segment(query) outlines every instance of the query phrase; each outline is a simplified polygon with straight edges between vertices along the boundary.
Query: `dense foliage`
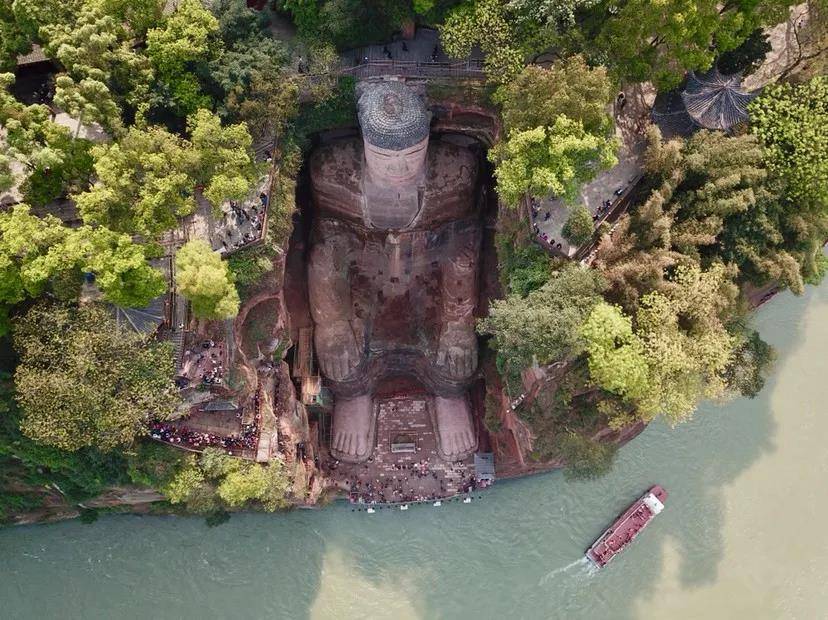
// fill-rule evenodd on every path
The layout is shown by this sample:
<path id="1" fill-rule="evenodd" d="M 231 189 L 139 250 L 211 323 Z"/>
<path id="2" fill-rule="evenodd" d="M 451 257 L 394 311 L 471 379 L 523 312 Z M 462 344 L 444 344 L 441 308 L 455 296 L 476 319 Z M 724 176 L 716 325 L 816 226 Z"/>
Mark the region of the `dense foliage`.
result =
<path id="1" fill-rule="evenodd" d="M 809 20 L 796 26 L 790 66 L 751 103 L 749 123 L 727 134 L 704 131 L 668 141 L 649 127 L 642 180 L 626 216 L 596 233 L 590 211 L 576 202 L 584 184 L 617 162 L 616 128 L 630 130 L 617 89 L 648 80 L 662 91 L 679 86 L 689 70 L 755 71 L 770 48 L 765 29 L 786 19 L 793 0 L 755 0 L 724 3 L 707 0 L 404 0 L 276 0 L 264 11 L 250 10 L 244 0 L 10 0 L 0 5 L 0 133 L 0 193 L 25 202 L 0 212 L 0 332 L 10 329 L 20 362 L 0 401 L 0 485 L 32 484 L 37 493 L 0 493 L 0 512 L 37 507 L 48 484 L 75 502 L 114 484 L 146 484 L 162 490 L 170 503 L 207 514 L 257 505 L 272 510 L 287 505 L 292 478 L 279 460 L 264 467 L 211 450 L 189 457 L 134 441 L 149 414 L 163 418 L 175 405 L 169 349 L 116 327 L 108 310 L 88 299 L 139 308 L 165 291 L 164 277 L 147 262 L 160 254 L 165 236 L 191 214 L 207 217 L 223 203 L 246 198 L 262 174 L 253 151 L 266 149 L 274 165 L 264 240 L 223 260 L 205 241 L 193 238 L 176 252 L 176 285 L 198 318 L 223 319 L 237 315 L 241 300 L 272 284 L 293 227 L 300 166 L 318 131 L 355 125 L 355 79 L 339 74 L 339 51 L 388 40 L 421 24 L 437 27 L 441 39 L 436 52 L 460 59 L 482 50 L 487 84 L 473 103 L 499 111 L 502 131 L 488 153 L 502 204 L 495 240 L 503 295 L 479 325 L 512 398 L 524 391 L 523 371 L 533 365 L 547 373 L 547 382 L 520 413 L 533 433 L 533 459 L 569 461 L 574 477 L 598 475 L 610 467 L 615 450 L 600 432 L 663 415 L 673 423 L 689 417 L 701 399 L 757 394 L 774 353 L 748 325 L 747 311 L 771 285 L 800 292 L 827 270 L 822 245 L 828 234 L 828 83 L 824 74 L 828 9 L 821 0 L 809 4 Z M 591 266 L 554 259 L 532 241 L 521 204 L 526 197 L 559 198 L 572 205 L 561 233 L 574 246 L 603 235 Z M 16 58 L 37 44 L 54 63 L 56 74 L 44 92 L 23 101 L 13 73 Z M 296 25 L 296 36 L 274 36 L 272 9 Z M 33 214 L 61 212 L 57 200 L 73 202 L 81 221 Z M 486 425 L 501 427 L 490 402 Z"/>
<path id="2" fill-rule="evenodd" d="M 231 318 L 238 313 L 240 300 L 233 282 L 232 273 L 226 262 L 222 261 L 220 255 L 202 240 L 191 240 L 179 249 L 176 255 L 176 289 L 190 301 L 193 313 L 198 317 L 218 319 Z"/>
<path id="3" fill-rule="evenodd" d="M 291 489 L 291 480 L 282 462 L 275 460 L 266 465 L 251 462 L 232 457 L 217 449 L 208 448 L 199 457 L 191 456 L 186 460 L 186 464 L 164 488 L 164 493 L 172 504 L 184 504 L 189 511 L 200 513 L 213 513 L 225 509 L 241 509 L 253 503 L 261 505 L 265 510 L 270 512 L 288 507 L 288 495 Z"/>
<path id="4" fill-rule="evenodd" d="M 88 304 L 77 308 L 62 305 L 40 303 L 14 321 L 14 344 L 21 360 L 15 372 L 16 397 L 22 413 L 20 427 L 24 434 L 41 443 L 70 451 L 93 446 L 104 451 L 130 444 L 143 430 L 150 416 L 164 418 L 173 412 L 179 400 L 172 382 L 173 366 L 169 345 L 146 341 L 136 334 L 120 329 L 104 307 Z"/>
<path id="5" fill-rule="evenodd" d="M 610 137 L 611 120 L 606 110 L 612 87 L 604 69 L 590 69 L 579 55 L 553 65 L 550 69 L 528 66 L 511 81 L 500 87 L 495 97 L 502 105 L 507 137 L 490 151 L 490 159 L 498 165 L 495 171 L 500 198 L 509 206 L 515 207 L 524 195 L 543 197 L 552 194 L 573 202 L 580 187 L 599 172 L 615 164 L 616 141 Z"/>

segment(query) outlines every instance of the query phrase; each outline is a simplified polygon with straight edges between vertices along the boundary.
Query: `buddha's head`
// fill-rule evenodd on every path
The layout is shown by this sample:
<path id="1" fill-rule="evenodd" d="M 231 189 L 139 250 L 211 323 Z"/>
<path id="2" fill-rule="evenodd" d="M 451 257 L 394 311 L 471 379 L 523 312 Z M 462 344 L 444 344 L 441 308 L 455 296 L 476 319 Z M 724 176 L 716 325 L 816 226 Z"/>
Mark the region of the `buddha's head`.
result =
<path id="1" fill-rule="evenodd" d="M 430 115 L 421 99 L 402 82 L 380 82 L 365 87 L 358 101 L 359 122 L 362 130 L 366 163 L 371 180 L 378 185 L 399 186 L 414 182 L 424 169 L 429 135 Z"/>

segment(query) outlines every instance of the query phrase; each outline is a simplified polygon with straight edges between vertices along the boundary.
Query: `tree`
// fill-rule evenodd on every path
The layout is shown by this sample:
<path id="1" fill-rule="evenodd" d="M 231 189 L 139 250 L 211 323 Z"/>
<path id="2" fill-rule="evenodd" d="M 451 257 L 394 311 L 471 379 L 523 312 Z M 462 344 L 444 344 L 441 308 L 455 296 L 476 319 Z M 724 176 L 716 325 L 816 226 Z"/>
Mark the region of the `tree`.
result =
<path id="1" fill-rule="evenodd" d="M 134 106 L 146 100 L 149 86 L 153 78 L 148 58 L 134 47 L 136 32 L 130 28 L 129 18 L 134 17 L 141 20 L 132 12 L 149 9 L 147 0 L 130 7 L 122 6 L 124 0 L 92 0 L 86 2 L 77 16 L 71 22 L 60 22 L 41 28 L 41 33 L 46 42 L 46 52 L 53 58 L 61 63 L 74 82 L 80 82 L 87 77 L 103 83 L 112 94 L 111 98 L 118 101 L 121 106 L 126 101 Z"/>
<path id="2" fill-rule="evenodd" d="M 560 30 L 575 25 L 575 18 L 576 12 L 583 11 L 599 4 L 600 0 L 509 0 L 508 5 L 520 20 L 530 20 L 548 25 Z"/>
<path id="3" fill-rule="evenodd" d="M 166 290 L 163 275 L 147 263 L 144 247 L 136 244 L 126 235 L 120 235 L 103 228 L 82 227 L 71 229 L 52 216 L 41 218 L 31 215 L 27 205 L 17 205 L 12 210 L 0 213 L 0 305 L 7 308 L 22 301 L 27 297 L 40 296 L 50 284 L 68 276 L 78 281 L 82 272 L 94 272 L 97 277 L 97 284 L 107 300 L 122 306 L 143 306 Z"/>
<path id="4" fill-rule="evenodd" d="M 518 294 L 510 294 L 506 299 L 493 302 L 488 316 L 479 323 L 479 331 L 484 334 L 491 334 L 496 350 L 514 366 L 525 367 L 535 361 L 540 364 L 548 364 L 560 359 L 578 354 L 583 346 L 579 330 L 581 324 L 601 298 L 600 294 L 604 284 L 599 274 L 592 270 L 583 268 L 579 265 L 568 264 L 552 275 L 547 283 L 523 297 Z"/>
<path id="5" fill-rule="evenodd" d="M 87 0 L 88 3 L 96 7 L 104 14 L 112 17 L 120 23 L 127 25 L 136 38 L 143 39 L 149 29 L 158 25 L 162 20 L 165 3 L 163 0 Z"/>
<path id="6" fill-rule="evenodd" d="M 622 219 L 615 234 L 602 240 L 597 263 L 611 284 L 610 298 L 630 312 L 636 312 L 638 297 L 665 285 L 663 274 L 677 264 L 691 262 L 706 268 L 716 262 L 738 265 L 740 282 L 751 282 L 760 286 L 772 281 L 788 286 L 795 293 L 801 293 L 805 282 L 821 274 L 821 242 L 828 233 L 823 215 L 806 209 L 786 193 L 786 184 L 769 171 L 762 146 L 753 135 L 728 136 L 719 132 L 700 131 L 687 141 L 675 140 L 663 144 L 657 129 L 651 128 L 645 159 L 648 182 L 654 187 L 648 199 L 629 216 Z"/>
<path id="7" fill-rule="evenodd" d="M 222 127 L 219 117 L 202 108 L 187 120 L 193 152 L 193 156 L 199 163 L 194 169 L 196 182 L 204 187 L 203 194 L 214 206 L 218 206 L 226 200 L 241 200 L 247 196 L 257 175 L 252 152 L 252 139 L 244 123 Z"/>
<path id="8" fill-rule="evenodd" d="M 31 49 L 31 40 L 17 22 L 10 3 L 2 3 L 0 6 L 0 72 L 13 70 L 16 65 L 16 60 L 18 56 L 26 53 Z"/>
<path id="9" fill-rule="evenodd" d="M 0 154 L 0 193 L 4 192 L 12 188 L 15 184 L 15 176 L 11 167 L 11 158 L 1 153 Z"/>
<path id="10" fill-rule="evenodd" d="M 723 75 L 732 75 L 738 73 L 745 75 L 750 75 L 761 65 L 768 53 L 773 49 L 769 39 L 769 35 L 764 29 L 760 28 L 753 31 L 738 47 L 723 54 L 716 59 L 716 66 Z"/>
<path id="11" fill-rule="evenodd" d="M 159 234 L 176 226 L 178 219 L 193 212 L 196 206 L 195 197 L 196 186 L 203 186 L 205 196 L 217 206 L 227 199 L 241 199 L 248 195 L 256 175 L 251 146 L 252 140 L 244 124 L 222 127 L 219 118 L 206 110 L 200 110 L 187 120 L 192 139 L 186 140 L 158 126 L 132 126 L 118 142 L 96 146 L 92 150 L 97 181 L 88 191 L 74 196 L 80 212 L 86 222 L 100 224 L 120 232 L 139 234 L 150 240 L 155 240 Z"/>
<path id="12" fill-rule="evenodd" d="M 15 78 L 11 73 L 0 74 L 0 124 L 5 130 L 5 139 L 0 142 L 0 153 L 21 165 L 23 172 L 17 182 L 22 185 L 26 198 L 32 197 L 35 204 L 40 204 L 63 194 L 67 189 L 80 184 L 88 177 L 90 163 L 87 158 L 88 144 L 85 140 L 74 144 L 69 129 L 52 122 L 50 109 L 44 105 L 24 105 L 12 96 L 8 90 Z M 31 179 L 30 184 L 26 184 L 27 179 Z"/>
<path id="13" fill-rule="evenodd" d="M 51 146 L 64 152 L 60 162 L 47 168 L 38 167 L 30 170 L 20 187 L 25 202 L 35 207 L 42 207 L 66 195 L 80 191 L 88 187 L 93 168 L 93 159 L 91 154 L 92 142 L 85 139 L 72 139 L 68 132 L 56 134 Z"/>
<path id="14" fill-rule="evenodd" d="M 88 190 L 73 197 L 85 222 L 106 226 L 115 231 L 141 235 L 153 241 L 162 232 L 175 226 L 179 218 L 195 211 L 194 189 L 195 183 L 192 172 L 197 166 L 195 155 L 184 140 L 160 127 L 143 128 L 132 126 L 118 142 L 99 145 L 92 149 L 97 182 Z"/>
<path id="15" fill-rule="evenodd" d="M 174 504 L 185 503 L 188 510 L 200 513 L 210 513 L 224 508 L 237 509 L 242 508 L 253 502 L 258 502 L 269 512 L 289 507 L 288 496 L 291 489 L 291 481 L 281 461 L 276 460 L 266 465 L 255 463 L 226 455 L 220 450 L 208 447 L 199 457 L 191 456 L 163 490 L 169 501 Z"/>
<path id="16" fill-rule="evenodd" d="M 633 332 L 631 317 L 623 314 L 620 308 L 601 302 L 595 306 L 581 327 L 581 334 L 585 341 L 589 362 L 589 369 L 592 380 L 604 389 L 632 400 L 638 400 L 644 397 L 649 389 L 649 369 L 643 341 Z"/>
<path id="17" fill-rule="evenodd" d="M 552 273 L 552 262 L 548 253 L 536 244 L 525 245 L 509 243 L 498 243 L 499 268 L 502 281 L 504 282 L 508 293 L 523 297 L 547 283 Z"/>
<path id="18" fill-rule="evenodd" d="M 207 64 L 215 55 L 217 48 L 216 42 L 219 25 L 215 17 L 197 0 L 183 0 L 167 18 L 160 27 L 150 29 L 147 34 L 147 53 L 157 72 L 157 76 L 164 88 L 168 90 L 176 112 L 184 117 L 203 107 L 210 108 L 210 98 L 201 92 L 201 85 L 197 76 L 207 72 Z"/>
<path id="19" fill-rule="evenodd" d="M 784 20 L 792 0 L 763 0 L 722 4 L 715 0 L 666 0 L 657 4 L 646 0 L 630 0 L 614 11 L 605 20 L 596 41 L 618 76 L 629 81 L 652 81 L 661 89 L 668 89 L 679 85 L 686 70 L 707 70 L 711 65 L 716 55 L 736 48 L 756 29 L 764 24 L 773 25 Z"/>
<path id="20" fill-rule="evenodd" d="M 245 462 L 238 468 L 228 473 L 218 486 L 217 492 L 219 497 L 231 508 L 239 508 L 252 501 L 260 501 L 267 511 L 271 512 L 289 505 L 286 499 L 287 494 L 290 489 L 290 479 L 285 475 L 284 466 L 280 461 L 276 460 L 267 465 Z"/>
<path id="21" fill-rule="evenodd" d="M 128 235 L 120 234 L 101 227 L 95 228 L 84 226 L 71 232 L 62 248 L 64 256 L 63 260 L 74 259 L 74 264 L 79 271 L 94 273 L 96 277 L 95 282 L 107 301 L 123 307 L 143 307 L 166 290 L 166 284 L 162 273 L 148 265 L 145 247 L 134 243 Z"/>
<path id="22" fill-rule="evenodd" d="M 91 77 L 84 78 L 77 82 L 67 75 L 61 75 L 56 78 L 56 90 L 54 98 L 54 103 L 76 119 L 78 123 L 75 134 L 76 138 L 84 122 L 93 122 L 101 124 L 104 128 L 112 132 L 119 132 L 122 126 L 121 112 L 106 84 L 98 79 Z"/>
<path id="23" fill-rule="evenodd" d="M 516 207 L 522 197 L 527 194 L 538 197 L 544 197 L 551 193 L 570 201 L 574 200 L 581 185 L 589 181 L 599 172 L 616 164 L 615 140 L 588 134 L 581 123 L 560 114 L 552 125 L 523 131 L 512 131 L 506 140 L 495 146 L 488 157 L 497 164 L 495 172 L 499 195 L 508 206 Z"/>
<path id="24" fill-rule="evenodd" d="M 503 106 L 502 116 L 507 131 L 532 129 L 541 126 L 552 126 L 560 114 L 581 122 L 586 132 L 598 136 L 607 136 L 612 127 L 612 120 L 606 109 L 613 98 L 613 85 L 603 67 L 590 68 L 579 54 L 557 62 L 549 68 L 533 65 L 526 66 L 516 77 L 496 90 L 496 99 Z"/>
<path id="25" fill-rule="evenodd" d="M 485 55 L 485 67 L 488 80 L 497 83 L 504 83 L 509 81 L 521 71 L 526 53 L 521 47 L 521 41 L 513 25 L 508 18 L 507 5 L 500 0 L 473 0 L 457 7 L 449 14 L 440 29 L 440 38 L 446 53 L 453 58 L 467 58 L 475 46 L 479 45 Z"/>
<path id="26" fill-rule="evenodd" d="M 563 237 L 571 244 L 575 246 L 581 246 L 592 238 L 594 231 L 594 223 L 591 215 L 588 209 L 581 203 L 572 208 L 567 219 L 564 224 L 562 230 Z"/>
<path id="27" fill-rule="evenodd" d="M 581 328 L 581 336 L 585 339 L 591 378 L 598 386 L 635 404 L 639 419 L 650 420 L 661 413 L 673 424 L 691 415 L 701 399 L 719 398 L 728 391 L 727 374 L 733 363 L 737 339 L 728 330 L 725 324 L 733 315 L 737 292 L 724 265 L 715 264 L 706 272 L 695 266 L 678 266 L 664 291 L 653 291 L 642 297 L 634 322 L 618 308 L 605 304 L 597 305 Z"/>
<path id="28" fill-rule="evenodd" d="M 200 240 L 191 240 L 179 249 L 176 255 L 176 287 L 191 303 L 194 314 L 202 318 L 221 319 L 233 317 L 238 313 L 240 300 L 233 281 L 232 275 L 226 263 L 222 261 L 220 255 L 205 242 Z"/>
<path id="29" fill-rule="evenodd" d="M 77 308 L 41 302 L 15 321 L 14 345 L 21 361 L 15 373 L 16 397 L 22 411 L 21 430 L 29 437 L 45 444 L 71 451 L 90 446 L 106 451 L 132 442 L 135 436 L 143 432 L 149 415 L 163 419 L 173 412 L 179 400 L 171 379 L 174 369 L 170 345 L 147 341 L 135 333 L 120 330 L 104 307 L 88 305 Z"/>
<path id="30" fill-rule="evenodd" d="M 785 83 L 772 84 L 749 106 L 751 131 L 763 143 L 768 168 L 787 182 L 790 196 L 800 203 L 801 208 L 825 214 L 828 210 L 828 160 L 825 156 L 828 148 L 828 76 L 817 76 L 804 84 L 796 86 Z"/>

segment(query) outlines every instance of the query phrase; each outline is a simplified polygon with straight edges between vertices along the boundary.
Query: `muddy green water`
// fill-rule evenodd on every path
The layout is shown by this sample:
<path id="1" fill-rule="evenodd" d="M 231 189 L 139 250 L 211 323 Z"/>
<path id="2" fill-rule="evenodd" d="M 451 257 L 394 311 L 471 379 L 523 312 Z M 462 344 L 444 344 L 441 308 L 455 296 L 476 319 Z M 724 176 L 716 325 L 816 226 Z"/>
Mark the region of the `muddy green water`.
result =
<path id="1" fill-rule="evenodd" d="M 672 430 L 656 423 L 622 450 L 612 474 L 595 482 L 569 483 L 558 473 L 501 483 L 476 503 L 413 508 L 406 512 L 354 513 L 346 506 L 274 516 L 251 514 L 234 516 L 229 523 L 209 530 L 201 519 L 110 517 L 91 525 L 73 523 L 0 530 L 0 619 L 82 618 L 510 618 L 636 618 L 705 619 L 827 618 L 828 610 L 828 284 L 799 298 L 783 294 L 760 311 L 755 320 L 765 338 L 778 348 L 779 358 L 774 375 L 759 398 L 703 407 L 692 422 Z M 654 481 L 662 484 L 672 493 L 667 508 L 636 543 L 606 570 L 592 575 L 579 560 L 584 549 L 620 510 Z"/>

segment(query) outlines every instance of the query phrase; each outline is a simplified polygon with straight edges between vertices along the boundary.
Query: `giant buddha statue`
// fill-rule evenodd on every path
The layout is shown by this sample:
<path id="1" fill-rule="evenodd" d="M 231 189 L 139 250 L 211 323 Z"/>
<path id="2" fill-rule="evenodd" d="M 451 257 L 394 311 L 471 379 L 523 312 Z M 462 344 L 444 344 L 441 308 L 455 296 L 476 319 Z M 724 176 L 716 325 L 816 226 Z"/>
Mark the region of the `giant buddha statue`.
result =
<path id="1" fill-rule="evenodd" d="M 415 380 L 431 394 L 430 405 L 440 456 L 447 460 L 462 460 L 478 447 L 466 392 L 477 365 L 477 346 L 473 316 L 478 294 L 477 268 L 481 237 L 477 190 L 477 158 L 470 150 L 440 139 L 430 139 L 430 116 L 421 98 L 402 82 L 386 81 L 364 85 L 357 106 L 362 137 L 338 139 L 315 150 L 310 162 L 311 190 L 316 209 L 309 260 L 309 293 L 317 360 L 335 395 L 331 447 L 333 457 L 355 463 L 370 458 L 375 441 L 376 413 L 372 396 L 380 383 L 396 376 Z"/>

